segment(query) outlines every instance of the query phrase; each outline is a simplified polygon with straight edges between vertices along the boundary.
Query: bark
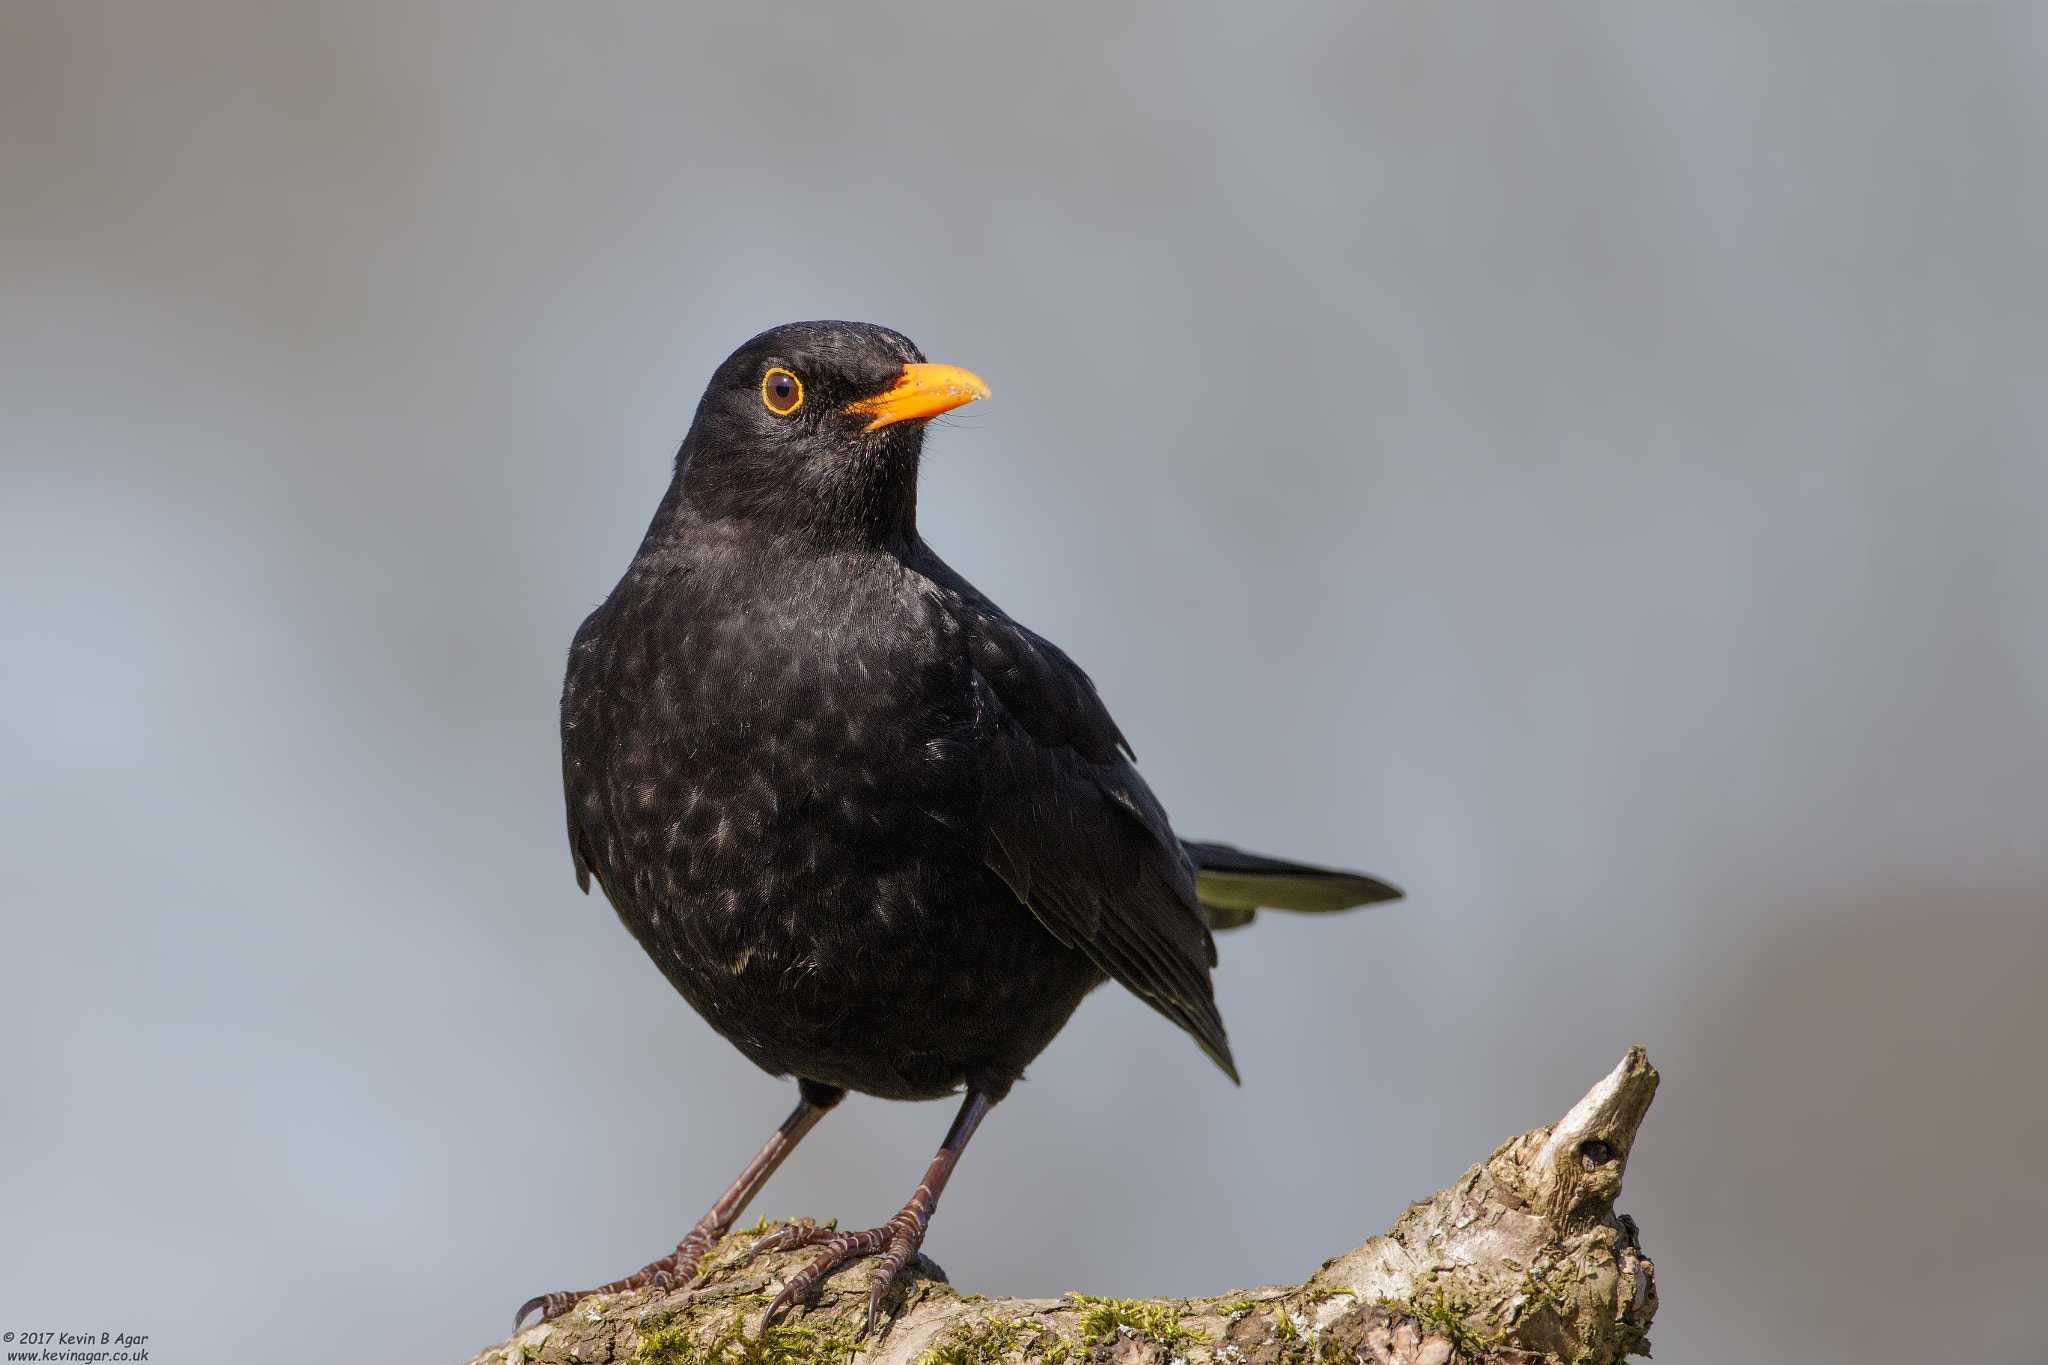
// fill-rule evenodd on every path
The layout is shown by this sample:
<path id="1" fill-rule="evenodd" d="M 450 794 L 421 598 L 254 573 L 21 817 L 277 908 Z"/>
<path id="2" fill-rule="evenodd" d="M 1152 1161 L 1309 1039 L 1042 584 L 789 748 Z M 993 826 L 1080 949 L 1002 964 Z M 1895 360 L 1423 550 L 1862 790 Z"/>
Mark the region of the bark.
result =
<path id="1" fill-rule="evenodd" d="M 1448 1189 L 1412 1207 L 1387 1233 L 1332 1259 L 1305 1283 L 1191 1299 L 1011 1299 L 957 1294 L 922 1258 L 898 1275 L 873 1336 L 857 1340 L 872 1263 L 857 1260 L 829 1279 L 811 1303 L 764 1328 L 760 1316 L 779 1288 L 813 1253 L 747 1255 L 766 1226 L 729 1236 L 688 1288 L 597 1297 L 478 1356 L 470 1365 L 621 1362 L 642 1365 L 1537 1365 L 1607 1365 L 1650 1352 L 1646 1333 L 1657 1305 L 1653 1270 L 1632 1220 L 1613 1211 L 1630 1149 L 1659 1081 L 1641 1048 L 1635 1048 L 1559 1121 L 1510 1139 Z"/>

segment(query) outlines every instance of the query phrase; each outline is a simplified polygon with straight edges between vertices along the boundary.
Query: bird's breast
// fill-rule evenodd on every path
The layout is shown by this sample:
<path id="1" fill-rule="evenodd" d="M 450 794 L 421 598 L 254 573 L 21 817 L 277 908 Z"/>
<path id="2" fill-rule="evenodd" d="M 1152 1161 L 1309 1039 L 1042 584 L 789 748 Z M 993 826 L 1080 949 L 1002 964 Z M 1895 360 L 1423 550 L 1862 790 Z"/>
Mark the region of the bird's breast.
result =
<path id="1" fill-rule="evenodd" d="M 667 600 L 604 632 L 622 647 L 589 651 L 572 662 L 572 686 L 595 699 L 564 725 L 572 806 L 580 801 L 603 839 L 615 882 L 650 914 L 680 916 L 734 933 L 745 923 L 880 915 L 930 899 L 930 881 L 958 864 L 979 865 L 979 848 L 962 836 L 980 799 L 973 760 L 972 688 L 963 650 L 920 593 L 883 575 L 843 571 L 741 586 L 712 577 L 675 584 Z"/>

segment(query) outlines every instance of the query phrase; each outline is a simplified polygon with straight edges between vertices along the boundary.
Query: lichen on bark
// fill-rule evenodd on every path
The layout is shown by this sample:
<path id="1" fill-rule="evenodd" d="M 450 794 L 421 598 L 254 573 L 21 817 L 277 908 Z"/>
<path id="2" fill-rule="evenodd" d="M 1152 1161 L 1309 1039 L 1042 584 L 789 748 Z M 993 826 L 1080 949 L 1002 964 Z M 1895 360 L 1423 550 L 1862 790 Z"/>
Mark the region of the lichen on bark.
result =
<path id="1" fill-rule="evenodd" d="M 598 1296 L 481 1354 L 470 1365 L 1128 1365 L 1612 1365 L 1649 1351 L 1647 1333 L 1657 1302 L 1653 1268 L 1632 1220 L 1614 1210 L 1628 1156 L 1659 1079 L 1640 1048 L 1636 1048 L 1560 1120 L 1513 1138 L 1430 1199 L 1413 1204 L 1389 1232 L 1329 1261 L 1305 1283 L 1189 1299 L 1118 1300 L 1071 1294 L 1059 1299 L 1010 1299 L 958 1294 L 923 1257 L 905 1268 L 885 1297 L 876 1331 L 861 1339 L 870 1263 L 856 1260 L 828 1279 L 813 1299 L 765 1326 L 761 1317 L 779 1289 L 813 1254 L 807 1251 L 751 1253 L 768 1224 L 728 1236 L 688 1288 Z"/>

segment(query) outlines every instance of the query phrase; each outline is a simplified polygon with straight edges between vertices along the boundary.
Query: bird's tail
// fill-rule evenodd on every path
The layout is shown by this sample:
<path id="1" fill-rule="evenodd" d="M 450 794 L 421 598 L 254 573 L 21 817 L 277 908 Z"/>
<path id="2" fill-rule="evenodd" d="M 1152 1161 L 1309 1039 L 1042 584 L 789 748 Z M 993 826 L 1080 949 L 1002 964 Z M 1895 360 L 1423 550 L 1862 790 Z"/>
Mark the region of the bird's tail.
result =
<path id="1" fill-rule="evenodd" d="M 1307 913 L 1325 913 L 1349 909 L 1362 904 L 1397 899 L 1404 894 L 1399 888 L 1363 874 L 1299 864 L 1247 853 L 1225 844 L 1182 841 L 1182 846 L 1194 868 L 1197 895 L 1206 910 L 1211 930 L 1224 930 L 1250 923 L 1260 907 Z"/>

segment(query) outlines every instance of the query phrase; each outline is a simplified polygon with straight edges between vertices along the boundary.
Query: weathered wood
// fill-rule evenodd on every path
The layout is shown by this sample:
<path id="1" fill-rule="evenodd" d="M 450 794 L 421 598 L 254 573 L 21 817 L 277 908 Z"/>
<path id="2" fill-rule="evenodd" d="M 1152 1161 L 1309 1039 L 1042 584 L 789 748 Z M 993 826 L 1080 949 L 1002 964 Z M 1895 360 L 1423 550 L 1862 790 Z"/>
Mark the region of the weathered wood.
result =
<path id="1" fill-rule="evenodd" d="M 873 1337 L 858 1341 L 871 1263 L 857 1261 L 830 1278 L 811 1303 L 763 1329 L 760 1315 L 810 1252 L 748 1254 L 767 1225 L 729 1236 L 690 1288 L 597 1297 L 480 1355 L 470 1365 L 639 1363 L 646 1365 L 1323 1365 L 1613 1365 L 1629 1354 L 1648 1354 L 1647 1330 L 1657 1305 L 1653 1268 L 1631 1219 L 1614 1212 L 1628 1155 L 1659 1078 L 1640 1047 L 1635 1049 L 1559 1121 L 1513 1138 L 1435 1197 L 1412 1206 L 1389 1232 L 1329 1261 L 1305 1283 L 1192 1299 L 1010 1299 L 958 1294 L 922 1259 L 899 1274 Z"/>

